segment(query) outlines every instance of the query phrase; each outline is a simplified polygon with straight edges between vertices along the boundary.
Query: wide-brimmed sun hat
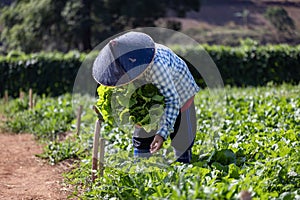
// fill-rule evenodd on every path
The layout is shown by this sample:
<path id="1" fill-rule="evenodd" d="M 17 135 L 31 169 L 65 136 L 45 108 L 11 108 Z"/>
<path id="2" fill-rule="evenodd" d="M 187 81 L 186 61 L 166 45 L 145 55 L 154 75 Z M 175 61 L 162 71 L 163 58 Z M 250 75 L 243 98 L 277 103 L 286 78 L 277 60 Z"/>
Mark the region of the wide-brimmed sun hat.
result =
<path id="1" fill-rule="evenodd" d="M 155 43 L 152 38 L 148 35 L 144 33 L 138 32 L 128 32 L 111 40 L 100 52 L 94 62 L 93 67 L 93 76 L 96 81 L 100 84 L 107 86 L 121 86 L 129 83 L 133 81 L 139 77 L 150 65 L 154 57 L 155 53 Z"/>

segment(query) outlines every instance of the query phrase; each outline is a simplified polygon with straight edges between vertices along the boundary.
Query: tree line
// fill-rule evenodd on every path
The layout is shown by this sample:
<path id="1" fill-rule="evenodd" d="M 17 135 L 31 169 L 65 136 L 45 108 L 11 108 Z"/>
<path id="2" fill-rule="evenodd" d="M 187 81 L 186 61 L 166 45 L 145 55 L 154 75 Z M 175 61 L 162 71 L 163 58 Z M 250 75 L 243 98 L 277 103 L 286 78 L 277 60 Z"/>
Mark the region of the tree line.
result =
<path id="1" fill-rule="evenodd" d="M 74 49 L 81 51 L 89 51 L 94 46 L 110 36 L 119 32 L 137 27 L 150 26 L 155 26 L 155 21 L 160 18 L 165 17 L 170 10 L 175 16 L 184 17 L 187 12 L 193 10 L 198 11 L 200 4 L 200 0 L 188 0 L 184 1 L 178 0 L 141 0 L 137 1 L 123 0 L 26 0 L 4 0 L 1 5 L 0 15 L 1 49 L 4 53 L 10 50 L 19 50 L 27 53 L 45 50 L 50 51 L 56 50 L 65 52 Z"/>

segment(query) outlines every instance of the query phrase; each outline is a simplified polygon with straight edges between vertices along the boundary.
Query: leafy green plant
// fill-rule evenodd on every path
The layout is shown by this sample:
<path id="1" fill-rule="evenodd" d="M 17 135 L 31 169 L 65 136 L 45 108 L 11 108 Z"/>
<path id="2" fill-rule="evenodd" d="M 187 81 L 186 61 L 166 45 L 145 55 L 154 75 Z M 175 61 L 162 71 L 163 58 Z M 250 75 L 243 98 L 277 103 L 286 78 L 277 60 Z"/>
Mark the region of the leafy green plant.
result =
<path id="1" fill-rule="evenodd" d="M 99 110 L 102 114 L 105 121 L 110 125 L 117 125 L 121 128 L 130 124 L 142 126 L 146 131 L 156 130 L 159 123 L 159 120 L 163 113 L 164 102 L 164 98 L 159 92 L 157 88 L 152 84 L 147 84 L 140 87 L 136 88 L 134 84 L 130 84 L 121 88 L 112 88 L 101 85 L 97 89 L 99 97 L 97 102 L 97 106 Z"/>
<path id="2" fill-rule="evenodd" d="M 56 98 L 49 98 L 43 97 L 36 100 L 37 101 L 35 107 L 32 109 L 28 109 L 28 100 L 23 100 L 17 99 L 10 101 L 8 106 L 5 108 L 5 112 L 10 120 L 6 121 L 5 128 L 13 131 L 14 132 L 27 132 L 32 133 L 38 138 L 50 139 L 55 140 L 58 134 L 66 131 L 70 129 L 71 123 L 75 116 L 72 106 L 71 101 L 71 95 L 66 94 L 66 95 Z"/>
<path id="3" fill-rule="evenodd" d="M 92 148 L 91 142 L 87 142 L 92 140 L 92 139 L 91 135 L 87 135 L 85 134 L 78 137 L 74 136 L 63 141 L 52 141 L 48 142 L 46 146 L 44 148 L 43 153 L 37 155 L 38 157 L 46 159 L 52 164 L 56 164 L 61 161 L 68 159 L 81 159 L 85 157 Z"/>
<path id="4" fill-rule="evenodd" d="M 54 163 L 67 158 L 76 158 L 74 169 L 64 175 L 66 182 L 73 185 L 74 191 L 73 196 L 82 199 L 237 199 L 240 192 L 245 190 L 250 192 L 253 199 L 300 199 L 300 169 L 299 165 L 300 145 L 300 85 L 295 86 L 286 84 L 279 86 L 270 84 L 266 87 L 248 88 L 225 88 L 221 90 L 202 90 L 195 96 L 195 101 L 198 123 L 196 139 L 192 151 L 193 155 L 192 164 L 175 163 L 162 165 L 160 157 L 153 157 L 140 163 L 134 163 L 128 158 L 132 151 L 131 133 L 115 127 L 110 131 L 102 132 L 102 136 L 107 139 L 106 147 L 104 177 L 100 177 L 93 183 L 91 179 L 91 169 L 92 163 L 91 152 L 95 115 L 90 108 L 85 107 L 86 111 L 83 115 L 83 134 L 79 137 L 73 137 L 63 142 L 51 141 L 45 148 L 44 157 L 49 159 Z M 44 98 L 42 105 L 47 105 L 48 109 L 42 106 L 34 112 L 22 111 L 23 115 L 15 115 L 28 122 L 35 118 L 40 111 L 53 111 L 52 104 L 56 107 L 62 106 L 67 109 L 71 98 L 65 97 L 60 99 Z M 109 162 L 117 155 L 124 160 L 117 167 L 113 167 Z M 65 112 L 49 113 L 49 117 L 64 120 Z M 10 118 L 10 123 L 21 121 L 17 118 Z M 85 100 L 86 104 L 91 104 L 95 102 Z M 27 123 L 20 123 L 23 127 L 27 128 Z M 48 131 L 39 133 L 49 135 Z M 121 155 L 121 150 L 127 154 Z M 102 123 L 104 128 L 107 123 Z M 69 126 L 74 122 L 68 122 Z M 60 100 L 61 104 L 57 105 Z"/>
<path id="5" fill-rule="evenodd" d="M 116 167 L 109 166 L 109 159 L 116 154 L 110 150 L 106 155 L 106 166 L 103 177 L 97 179 L 93 184 L 90 177 L 91 161 L 90 155 L 82 159 L 73 171 L 65 175 L 67 181 L 75 186 L 74 196 L 85 199 L 99 198 L 104 199 L 237 199 L 240 191 L 248 190 L 254 199 L 297 199 L 300 195 L 299 190 L 300 184 L 299 151 L 300 113 L 299 86 L 284 85 L 277 87 L 271 85 L 263 88 L 227 88 L 223 91 L 215 91 L 203 90 L 195 97 L 195 103 L 197 108 L 198 130 L 193 150 L 193 162 L 188 165 L 177 163 L 161 166 L 152 164 L 159 161 L 155 157 L 145 161 L 138 171 L 133 163 L 124 164 L 128 158 L 124 157 L 124 163 L 120 163 L 125 169 L 120 166 Z M 110 142 L 105 146 L 109 149 L 122 149 L 128 151 L 131 147 L 131 140 L 130 133 L 124 132 L 116 128 L 104 135 Z M 132 171 L 128 170 L 129 164 L 131 165 Z"/>

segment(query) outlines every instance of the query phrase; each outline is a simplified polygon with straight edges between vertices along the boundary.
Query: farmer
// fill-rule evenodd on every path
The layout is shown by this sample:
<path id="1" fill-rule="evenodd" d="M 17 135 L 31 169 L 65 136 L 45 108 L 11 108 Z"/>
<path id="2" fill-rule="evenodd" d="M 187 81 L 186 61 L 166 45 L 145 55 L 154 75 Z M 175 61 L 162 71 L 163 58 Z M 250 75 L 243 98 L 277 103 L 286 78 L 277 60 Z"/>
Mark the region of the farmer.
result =
<path id="1" fill-rule="evenodd" d="M 161 149 L 163 143 L 170 136 L 171 140 L 171 144 L 175 152 L 176 160 L 183 163 L 190 163 L 191 159 L 191 150 L 194 142 L 196 130 L 196 121 L 194 101 L 194 96 L 200 89 L 197 85 L 188 68 L 185 62 L 167 47 L 160 44 L 155 43 L 149 35 L 139 32 L 129 32 L 117 37 L 109 42 L 100 52 L 95 61 L 93 67 L 93 78 L 100 84 L 107 86 L 118 87 L 138 80 L 142 80 L 146 83 L 153 83 L 164 97 L 165 101 L 165 106 L 163 115 L 161 118 L 158 130 L 147 132 L 142 127 L 136 126 L 133 135 L 134 157 L 147 157 Z"/>

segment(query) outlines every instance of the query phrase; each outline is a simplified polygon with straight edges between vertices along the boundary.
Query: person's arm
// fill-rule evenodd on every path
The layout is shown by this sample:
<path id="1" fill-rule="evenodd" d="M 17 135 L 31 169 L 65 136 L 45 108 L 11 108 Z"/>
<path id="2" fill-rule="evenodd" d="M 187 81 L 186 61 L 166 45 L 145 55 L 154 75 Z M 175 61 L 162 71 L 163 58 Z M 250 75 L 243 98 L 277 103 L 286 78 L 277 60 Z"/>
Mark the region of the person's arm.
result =
<path id="1" fill-rule="evenodd" d="M 168 138 L 169 134 L 174 131 L 174 125 L 179 112 L 180 106 L 180 101 L 179 96 L 176 90 L 169 71 L 168 71 L 166 66 L 162 63 L 160 62 L 156 62 L 156 63 L 152 65 L 148 75 L 151 77 L 151 82 L 159 89 L 160 93 L 164 96 L 165 100 L 165 108 L 159 128 L 156 134 L 160 136 L 165 140 Z"/>

